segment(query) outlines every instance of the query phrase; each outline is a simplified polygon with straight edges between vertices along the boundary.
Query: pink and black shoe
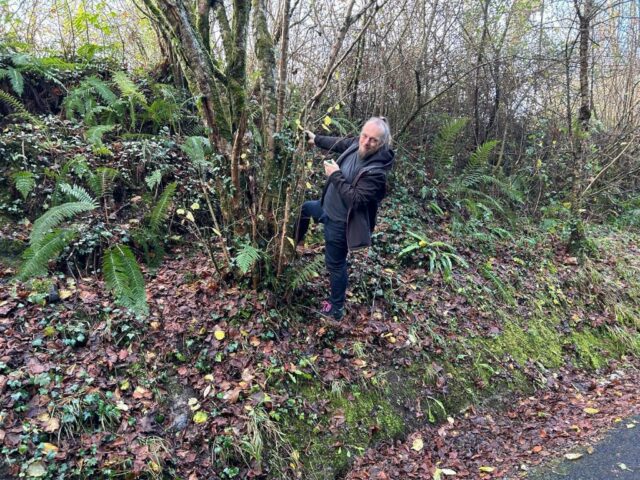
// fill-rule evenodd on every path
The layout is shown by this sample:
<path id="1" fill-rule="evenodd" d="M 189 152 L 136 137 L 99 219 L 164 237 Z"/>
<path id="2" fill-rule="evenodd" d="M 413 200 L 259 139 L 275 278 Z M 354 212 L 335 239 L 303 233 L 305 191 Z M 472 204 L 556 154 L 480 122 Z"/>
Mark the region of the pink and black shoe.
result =
<path id="1" fill-rule="evenodd" d="M 337 308 L 333 306 L 330 302 L 325 300 L 322 303 L 320 312 L 323 316 L 332 318 L 331 319 L 339 321 L 344 317 L 344 308 Z"/>

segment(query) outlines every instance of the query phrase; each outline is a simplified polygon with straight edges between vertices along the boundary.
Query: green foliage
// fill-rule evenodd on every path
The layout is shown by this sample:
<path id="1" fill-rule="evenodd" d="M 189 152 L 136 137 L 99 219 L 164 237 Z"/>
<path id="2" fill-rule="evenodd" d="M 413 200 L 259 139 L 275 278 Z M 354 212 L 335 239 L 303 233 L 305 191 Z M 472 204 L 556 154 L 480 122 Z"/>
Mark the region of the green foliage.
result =
<path id="1" fill-rule="evenodd" d="M 99 147 L 104 146 L 102 139 L 103 135 L 108 132 L 112 131 L 116 127 L 113 125 L 97 125 L 90 128 L 86 131 L 86 138 L 87 142 L 91 144 Z"/>
<path id="2" fill-rule="evenodd" d="M 135 243 L 143 249 L 146 264 L 155 268 L 160 262 L 164 254 L 163 242 L 164 240 L 161 228 L 167 217 L 177 188 L 177 183 L 173 182 L 167 186 L 159 198 L 148 217 L 145 219 L 141 228 L 135 230 L 132 234 Z"/>
<path id="3" fill-rule="evenodd" d="M 66 117 L 72 119 L 79 117 L 83 120 L 84 124 L 90 126 L 104 124 L 108 125 L 116 122 L 123 114 L 123 104 L 118 102 L 118 98 L 105 81 L 93 76 L 84 79 L 76 88 L 70 90 L 63 103 Z"/>
<path id="4" fill-rule="evenodd" d="M 100 167 L 96 169 L 96 173 L 91 175 L 88 180 L 89 185 L 94 194 L 99 198 L 108 197 L 112 195 L 115 180 L 119 175 L 118 171 L 109 167 Z"/>
<path id="5" fill-rule="evenodd" d="M 137 105 L 146 107 L 147 103 L 146 99 L 144 95 L 127 75 L 125 72 L 115 72 L 112 78 L 113 81 L 121 92 L 121 97 L 126 103 L 128 107 L 130 124 L 132 130 L 135 129 L 137 119 L 136 114 Z"/>
<path id="6" fill-rule="evenodd" d="M 78 202 L 70 202 L 60 205 L 52 207 L 34 222 L 32 231 L 30 237 L 30 246 L 37 250 L 45 239 L 45 235 L 51 230 L 58 226 L 63 220 L 71 218 L 81 213 L 93 210 L 98 207 L 95 202 L 76 201 Z"/>
<path id="7" fill-rule="evenodd" d="M 324 257 L 321 255 L 317 255 L 313 260 L 309 262 L 301 268 L 297 266 L 291 270 L 291 274 L 288 279 L 287 283 L 293 291 L 294 290 L 309 282 L 320 275 L 320 273 L 324 267 Z"/>
<path id="8" fill-rule="evenodd" d="M 149 175 L 145 177 L 145 183 L 146 183 L 149 190 L 153 190 L 155 188 L 159 185 L 160 185 L 162 178 L 162 170 L 158 169 L 156 169 Z"/>
<path id="9" fill-rule="evenodd" d="M 39 126 L 41 123 L 36 117 L 32 115 L 24 108 L 23 104 L 19 100 L 8 93 L 0 89 L 0 102 L 8 106 L 15 112 L 14 114 L 27 120 Z"/>
<path id="10" fill-rule="evenodd" d="M 24 89 L 24 79 L 21 72 L 17 69 L 12 67 L 0 68 L 0 81 L 4 78 L 9 78 L 10 83 L 14 92 L 19 96 L 22 96 Z"/>
<path id="11" fill-rule="evenodd" d="M 489 156 L 498 144 L 495 139 L 484 143 L 477 148 L 475 152 L 471 154 L 467 166 L 445 189 L 446 194 L 458 205 L 463 207 L 475 218 L 481 218 L 486 221 L 492 219 L 496 213 L 509 218 L 508 203 L 519 204 L 523 201 L 522 194 L 519 190 L 517 184 L 509 181 L 509 179 L 499 178 L 492 170 L 489 165 Z"/>
<path id="12" fill-rule="evenodd" d="M 510 304 L 515 304 L 515 300 L 512 291 L 511 293 L 511 288 L 502 281 L 493 270 L 493 266 L 491 263 L 487 262 L 480 267 L 480 272 L 487 280 L 491 281 L 497 290 L 501 298 L 506 302 Z"/>
<path id="13" fill-rule="evenodd" d="M 59 190 L 63 193 L 68 195 L 72 197 L 76 200 L 80 202 L 91 203 L 95 203 L 95 199 L 83 188 L 79 186 L 75 185 L 72 186 L 66 183 L 61 183 L 59 186 Z"/>
<path id="14" fill-rule="evenodd" d="M 118 244 L 109 248 L 104 252 L 103 261 L 103 272 L 106 283 L 109 289 L 113 291 L 117 302 L 121 305 L 132 310 L 136 313 L 144 315 L 148 314 L 148 306 L 146 300 L 146 294 L 144 280 L 139 266 L 130 248 L 124 245 Z"/>
<path id="15" fill-rule="evenodd" d="M 248 273 L 255 265 L 262 256 L 262 252 L 249 244 L 244 244 L 242 248 L 235 257 L 234 261 L 237 266 L 243 274 Z"/>
<path id="16" fill-rule="evenodd" d="M 23 257 L 24 261 L 20 267 L 17 278 L 21 280 L 25 280 L 37 276 L 47 274 L 47 265 L 49 261 L 59 256 L 62 251 L 70 242 L 75 236 L 77 232 L 73 230 L 62 230 L 58 229 L 43 236 L 37 244 L 33 244 L 24 252 Z"/>
<path id="17" fill-rule="evenodd" d="M 154 232 L 158 232 L 163 222 L 165 221 L 169 211 L 170 206 L 176 191 L 177 183 L 173 182 L 166 187 L 152 211 L 149 219 L 149 223 L 151 228 Z"/>
<path id="18" fill-rule="evenodd" d="M 436 170 L 440 169 L 442 166 L 451 164 L 455 154 L 455 147 L 457 139 L 460 134 L 465 127 L 468 121 L 465 117 L 458 119 L 452 119 L 443 126 L 438 133 L 434 141 L 433 150 L 433 161 L 436 167 Z"/>
<path id="19" fill-rule="evenodd" d="M 28 171 L 21 172 L 13 173 L 12 177 L 16 188 L 20 193 L 25 200 L 28 195 L 33 189 L 35 186 L 35 178 L 33 173 Z"/>
<path id="20" fill-rule="evenodd" d="M 209 161 L 208 163 L 207 158 L 211 153 L 211 146 L 209 141 L 207 138 L 198 136 L 192 136 L 187 138 L 181 148 L 187 155 L 194 165 L 199 168 L 206 168 L 210 166 Z"/>
<path id="21" fill-rule="evenodd" d="M 156 134 L 162 127 L 171 126 L 174 130 L 178 131 L 182 113 L 182 103 L 178 91 L 171 86 L 159 84 L 153 86 L 153 90 L 158 97 L 149 105 L 146 96 L 137 84 L 124 72 L 119 71 L 113 74 L 110 82 L 94 76 L 86 78 L 70 91 L 63 103 L 67 118 L 74 119 L 81 118 L 85 125 L 89 126 L 118 125 L 132 132 L 145 126 L 145 122 L 150 122 Z"/>
<path id="22" fill-rule="evenodd" d="M 455 247 L 445 242 L 437 241 L 430 241 L 426 236 L 412 232 L 406 232 L 417 240 L 406 247 L 399 253 L 400 258 L 410 254 L 414 255 L 418 253 L 423 257 L 428 259 L 428 264 L 429 272 L 441 271 L 445 279 L 449 279 L 452 273 L 454 264 L 457 264 L 465 268 L 469 268 L 467 262 L 461 257 L 457 255 Z"/>

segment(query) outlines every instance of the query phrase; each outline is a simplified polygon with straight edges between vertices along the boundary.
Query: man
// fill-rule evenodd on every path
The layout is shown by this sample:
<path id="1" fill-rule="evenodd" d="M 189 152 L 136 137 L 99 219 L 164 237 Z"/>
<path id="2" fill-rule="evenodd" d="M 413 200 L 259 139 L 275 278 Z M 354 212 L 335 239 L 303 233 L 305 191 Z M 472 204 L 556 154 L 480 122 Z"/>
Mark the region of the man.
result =
<path id="1" fill-rule="evenodd" d="M 377 208 L 386 193 L 386 177 L 393 165 L 395 155 L 390 146 L 391 139 L 389 127 L 384 117 L 373 117 L 366 122 L 362 129 L 359 137 L 349 138 L 341 138 L 316 135 L 309 131 L 305 131 L 310 144 L 340 154 L 337 161 L 325 161 L 324 167 L 327 180 L 320 200 L 308 201 L 303 204 L 296 231 L 296 241 L 298 245 L 302 244 L 311 219 L 324 224 L 325 250 L 325 263 L 330 277 L 331 293 L 329 299 L 323 302 L 321 309 L 323 315 L 339 320 L 344 316 L 344 307 L 348 278 L 346 257 L 349 251 L 371 246 L 371 235 L 375 226 Z"/>

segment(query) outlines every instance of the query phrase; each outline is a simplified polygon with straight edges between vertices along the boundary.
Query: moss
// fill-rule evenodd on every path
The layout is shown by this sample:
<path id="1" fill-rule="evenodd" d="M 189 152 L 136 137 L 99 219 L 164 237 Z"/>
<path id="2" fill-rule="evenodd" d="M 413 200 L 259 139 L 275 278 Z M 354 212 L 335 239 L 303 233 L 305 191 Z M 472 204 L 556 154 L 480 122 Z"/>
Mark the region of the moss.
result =
<path id="1" fill-rule="evenodd" d="M 579 362 L 585 367 L 597 369 L 605 366 L 607 362 L 605 356 L 605 352 L 602 351 L 603 340 L 596 335 L 589 329 L 584 329 L 586 330 L 573 332 L 570 336 L 570 341 L 574 348 Z"/>
<path id="2" fill-rule="evenodd" d="M 318 382 L 314 382 L 301 387 L 298 392 L 300 402 L 311 404 L 329 398 L 329 403 L 326 407 L 328 413 L 320 418 L 307 418 L 293 409 L 281 420 L 280 426 L 286 437 L 286 441 L 298 452 L 307 478 L 316 478 L 320 479 L 333 478 L 347 468 L 355 456 L 361 454 L 375 442 L 402 438 L 406 432 L 407 420 L 398 406 L 393 404 L 394 393 L 389 386 L 382 388 L 358 385 L 353 385 L 338 393 L 332 393 L 330 389 Z M 406 398 L 412 397 L 404 392 Z"/>

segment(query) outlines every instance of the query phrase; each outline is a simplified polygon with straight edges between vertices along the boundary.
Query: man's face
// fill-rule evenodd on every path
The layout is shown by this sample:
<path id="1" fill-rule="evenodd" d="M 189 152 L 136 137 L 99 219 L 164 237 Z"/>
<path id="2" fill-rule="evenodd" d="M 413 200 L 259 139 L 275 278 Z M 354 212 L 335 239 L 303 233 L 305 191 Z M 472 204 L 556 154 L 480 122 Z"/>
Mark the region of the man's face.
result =
<path id="1" fill-rule="evenodd" d="M 359 148 L 358 152 L 361 159 L 363 159 L 376 152 L 382 145 L 382 138 L 384 133 L 381 127 L 380 127 L 375 123 L 368 123 L 364 125 L 359 138 Z"/>

